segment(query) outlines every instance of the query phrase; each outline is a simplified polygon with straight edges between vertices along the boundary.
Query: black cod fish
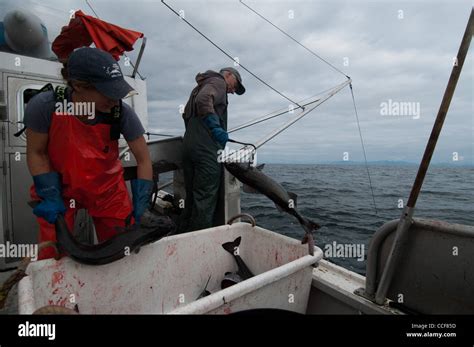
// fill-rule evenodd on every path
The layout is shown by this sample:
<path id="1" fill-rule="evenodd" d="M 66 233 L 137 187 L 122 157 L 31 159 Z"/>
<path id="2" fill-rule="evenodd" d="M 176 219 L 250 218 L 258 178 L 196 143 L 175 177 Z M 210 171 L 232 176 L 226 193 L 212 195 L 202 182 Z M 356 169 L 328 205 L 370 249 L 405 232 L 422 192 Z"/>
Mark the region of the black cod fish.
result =
<path id="1" fill-rule="evenodd" d="M 314 241 L 312 232 L 320 228 L 320 225 L 302 216 L 296 209 L 296 202 L 297 198 L 296 194 L 287 191 L 277 182 L 262 172 L 259 168 L 251 166 L 247 163 L 228 162 L 230 163 L 223 163 L 228 171 L 241 182 L 267 197 L 274 202 L 278 210 L 288 213 L 294 216 L 302 226 L 305 231 L 305 235 L 301 243 L 308 243 L 309 254 L 314 255 Z"/>
<path id="2" fill-rule="evenodd" d="M 221 288 L 223 289 L 249 278 L 254 277 L 254 275 L 242 259 L 238 253 L 238 248 L 241 242 L 241 237 L 239 236 L 233 241 L 222 244 L 222 247 L 233 256 L 238 266 L 238 270 L 236 273 L 226 272 L 223 280 L 221 283 Z"/>
<path id="3" fill-rule="evenodd" d="M 78 242 L 70 232 L 63 216 L 59 215 L 55 224 L 56 228 L 56 236 L 59 249 L 73 259 L 80 263 L 91 265 L 100 265 L 107 264 L 120 259 L 133 252 L 138 252 L 141 246 L 157 241 L 175 230 L 175 224 L 168 216 L 155 216 L 146 223 L 146 213 L 142 218 L 142 224 L 138 227 L 133 227 L 125 230 L 115 235 L 111 238 L 99 244 L 93 245 L 85 244 Z"/>

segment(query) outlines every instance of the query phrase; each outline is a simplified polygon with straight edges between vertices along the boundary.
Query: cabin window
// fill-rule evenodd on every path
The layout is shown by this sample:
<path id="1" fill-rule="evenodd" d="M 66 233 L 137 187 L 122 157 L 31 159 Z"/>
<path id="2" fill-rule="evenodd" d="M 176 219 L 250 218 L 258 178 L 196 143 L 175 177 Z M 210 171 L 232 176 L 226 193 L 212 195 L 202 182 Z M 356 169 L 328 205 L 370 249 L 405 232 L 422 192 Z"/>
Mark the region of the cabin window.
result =
<path id="1" fill-rule="evenodd" d="M 46 83 L 40 84 L 29 84 L 21 86 L 18 91 L 17 96 L 17 120 L 16 118 L 18 132 L 24 127 L 23 118 L 24 120 L 24 112 L 29 101 L 43 88 Z M 21 138 L 26 139 L 25 133 L 21 134 Z"/>

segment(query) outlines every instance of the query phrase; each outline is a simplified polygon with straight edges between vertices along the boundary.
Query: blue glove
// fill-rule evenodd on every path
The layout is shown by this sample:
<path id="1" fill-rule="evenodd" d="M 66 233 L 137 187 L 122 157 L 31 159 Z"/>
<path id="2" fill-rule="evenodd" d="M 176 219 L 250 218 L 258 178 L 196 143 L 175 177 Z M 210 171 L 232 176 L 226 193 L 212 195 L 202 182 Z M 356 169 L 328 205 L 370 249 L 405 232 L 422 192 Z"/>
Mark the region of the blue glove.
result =
<path id="1" fill-rule="evenodd" d="M 64 214 L 66 210 L 61 194 L 61 184 L 59 174 L 56 172 L 51 172 L 33 176 L 36 193 L 42 200 L 33 210 L 33 212 L 36 216 L 41 217 L 48 221 L 49 223 L 54 224 L 59 214 Z"/>
<path id="2" fill-rule="evenodd" d="M 212 136 L 216 142 L 217 141 L 222 147 L 225 147 L 227 140 L 228 142 L 229 137 L 227 132 L 222 128 L 217 115 L 212 113 L 207 115 L 206 115 L 203 120 L 208 129 L 211 131 Z"/>
<path id="3" fill-rule="evenodd" d="M 154 184 L 153 181 L 144 179 L 132 179 L 131 182 L 131 186 L 133 198 L 133 215 L 135 220 L 135 224 L 140 224 L 141 217 L 147 208 L 149 208 L 150 200 L 152 193 Z"/>

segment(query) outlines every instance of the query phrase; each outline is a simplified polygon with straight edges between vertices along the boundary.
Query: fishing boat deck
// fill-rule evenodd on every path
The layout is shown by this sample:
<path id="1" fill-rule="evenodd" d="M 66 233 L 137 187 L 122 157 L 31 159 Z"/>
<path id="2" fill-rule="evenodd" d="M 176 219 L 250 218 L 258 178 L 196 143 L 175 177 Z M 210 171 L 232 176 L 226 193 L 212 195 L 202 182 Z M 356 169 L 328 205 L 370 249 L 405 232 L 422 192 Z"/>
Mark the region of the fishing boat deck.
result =
<path id="1" fill-rule="evenodd" d="M 311 292 L 306 314 L 401 314 L 401 312 L 387 306 L 379 306 L 364 298 L 355 294 L 356 290 L 365 287 L 365 277 L 342 267 L 325 260 L 320 260 L 317 267 L 313 270 L 313 276 Z"/>

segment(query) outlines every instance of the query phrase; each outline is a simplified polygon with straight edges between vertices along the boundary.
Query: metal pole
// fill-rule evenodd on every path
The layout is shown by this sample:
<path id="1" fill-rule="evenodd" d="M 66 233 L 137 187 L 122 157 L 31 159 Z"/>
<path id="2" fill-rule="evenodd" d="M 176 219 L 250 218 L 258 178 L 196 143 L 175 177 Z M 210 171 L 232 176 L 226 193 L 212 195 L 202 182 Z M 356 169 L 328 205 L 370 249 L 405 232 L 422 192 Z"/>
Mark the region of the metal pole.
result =
<path id="1" fill-rule="evenodd" d="M 348 80 L 342 83 L 325 96 L 320 99 L 316 104 L 310 107 L 306 108 L 297 115 L 278 128 L 271 132 L 254 144 L 257 149 L 275 137 L 289 127 L 312 111 L 337 93 L 352 82 L 349 78 Z M 245 146 L 237 151 L 233 151 L 229 153 L 223 153 L 221 160 L 227 162 L 239 161 L 239 158 L 249 158 L 251 154 L 255 149 L 250 146 Z"/>
<path id="2" fill-rule="evenodd" d="M 305 116 L 337 93 L 346 86 L 352 82 L 349 78 L 348 80 L 344 82 L 337 87 L 330 93 L 328 93 L 325 97 L 321 98 L 317 104 L 309 108 L 307 108 L 299 114 L 292 119 L 287 122 L 277 129 L 273 131 L 263 138 L 254 144 L 258 148 L 264 144 L 272 139 L 280 133 Z"/>
<path id="3" fill-rule="evenodd" d="M 142 57 L 146 44 L 147 38 L 144 36 L 142 40 L 142 43 L 137 60 L 132 73 L 132 78 L 135 78 L 136 74 L 137 74 L 139 65 L 141 61 Z M 140 74 L 140 76 L 142 79 L 143 80 L 142 76 Z"/>
<path id="4" fill-rule="evenodd" d="M 254 125 L 277 117 L 291 112 L 289 108 L 284 111 L 278 112 L 280 111 L 276 111 L 258 118 L 245 123 L 228 130 L 228 133 L 230 133 L 249 127 Z M 302 103 L 303 108 L 304 107 L 313 104 L 319 101 L 321 99 L 317 99 L 315 100 L 304 104 Z"/>
<path id="5" fill-rule="evenodd" d="M 376 303 L 380 305 L 384 302 L 389 287 L 403 250 L 407 240 L 407 232 L 411 225 L 415 205 L 427 171 L 448 110 L 469 48 L 474 28 L 474 8 L 472 8 L 468 23 L 450 76 L 431 134 L 429 139 L 413 186 L 406 206 L 403 212 L 398 225 L 394 241 L 376 293 Z"/>

